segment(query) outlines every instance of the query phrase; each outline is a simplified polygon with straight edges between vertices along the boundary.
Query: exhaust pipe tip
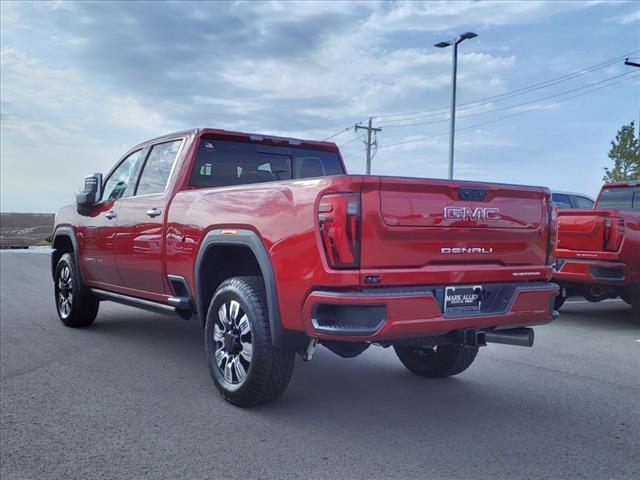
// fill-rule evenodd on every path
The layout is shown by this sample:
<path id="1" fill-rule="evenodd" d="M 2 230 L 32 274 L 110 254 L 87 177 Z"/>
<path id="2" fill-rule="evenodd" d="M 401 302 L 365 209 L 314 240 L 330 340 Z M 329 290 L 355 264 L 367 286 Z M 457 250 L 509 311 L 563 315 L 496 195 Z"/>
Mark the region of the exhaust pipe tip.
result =
<path id="1" fill-rule="evenodd" d="M 532 347 L 534 343 L 534 331 L 532 328 L 520 327 L 521 328 L 516 328 L 500 330 L 491 330 L 485 332 L 485 339 L 487 343 L 494 343 L 518 346 Z"/>

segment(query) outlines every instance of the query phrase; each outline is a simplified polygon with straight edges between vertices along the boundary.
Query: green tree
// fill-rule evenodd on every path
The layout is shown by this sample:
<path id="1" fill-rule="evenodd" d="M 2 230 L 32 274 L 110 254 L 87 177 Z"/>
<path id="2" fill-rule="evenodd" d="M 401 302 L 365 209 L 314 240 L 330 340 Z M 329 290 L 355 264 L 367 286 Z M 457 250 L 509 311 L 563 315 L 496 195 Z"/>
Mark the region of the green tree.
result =
<path id="1" fill-rule="evenodd" d="M 634 129 L 635 125 L 633 120 L 630 124 L 622 126 L 618 131 L 615 140 L 611 142 L 611 148 L 607 156 L 613 161 L 614 165 L 613 169 L 604 168 L 605 174 L 603 178 L 604 181 L 622 181 L 640 179 L 640 140 L 636 137 Z"/>

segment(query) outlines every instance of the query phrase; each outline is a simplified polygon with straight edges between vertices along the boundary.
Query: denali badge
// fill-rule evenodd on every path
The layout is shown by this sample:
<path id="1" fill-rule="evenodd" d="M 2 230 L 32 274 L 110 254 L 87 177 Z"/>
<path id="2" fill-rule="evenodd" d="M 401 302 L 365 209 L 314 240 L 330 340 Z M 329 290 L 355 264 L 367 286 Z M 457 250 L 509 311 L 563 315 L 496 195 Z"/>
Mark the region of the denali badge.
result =
<path id="1" fill-rule="evenodd" d="M 480 247 L 464 248 L 466 247 L 456 247 L 452 248 L 448 247 L 443 247 L 445 248 L 441 248 L 441 253 L 446 254 L 483 254 L 492 253 L 493 251 L 492 247 L 488 248 Z"/>
<path id="2" fill-rule="evenodd" d="M 500 219 L 500 208 L 492 208 L 482 207 L 476 208 L 466 207 L 448 206 L 444 208 L 444 213 L 443 215 L 445 220 L 470 220 L 479 221 L 496 220 Z"/>

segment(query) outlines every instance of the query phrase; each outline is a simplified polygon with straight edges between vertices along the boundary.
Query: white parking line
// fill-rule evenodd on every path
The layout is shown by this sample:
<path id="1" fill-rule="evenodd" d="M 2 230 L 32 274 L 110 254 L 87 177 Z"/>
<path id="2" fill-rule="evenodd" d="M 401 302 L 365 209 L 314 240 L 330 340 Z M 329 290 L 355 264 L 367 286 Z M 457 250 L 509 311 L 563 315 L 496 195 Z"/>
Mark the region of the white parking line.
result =
<path id="1" fill-rule="evenodd" d="M 51 253 L 52 250 L 51 247 L 45 246 L 39 247 L 32 247 L 21 249 L 23 248 L 17 249 L 0 249 L 0 253 L 6 253 L 29 254 L 44 254 Z"/>

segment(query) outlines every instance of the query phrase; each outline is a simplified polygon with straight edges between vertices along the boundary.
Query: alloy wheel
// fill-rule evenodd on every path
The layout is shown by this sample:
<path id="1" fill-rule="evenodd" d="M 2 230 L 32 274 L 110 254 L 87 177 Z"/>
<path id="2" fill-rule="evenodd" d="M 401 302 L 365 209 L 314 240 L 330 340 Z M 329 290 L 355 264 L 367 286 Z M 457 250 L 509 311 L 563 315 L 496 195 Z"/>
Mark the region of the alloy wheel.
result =
<path id="1" fill-rule="evenodd" d="M 237 301 L 231 300 L 222 304 L 218 311 L 218 318 L 214 325 L 213 339 L 215 344 L 215 361 L 226 382 L 236 385 L 242 384 L 246 378 L 251 364 L 253 349 L 251 324 L 247 315 Z"/>
<path id="2" fill-rule="evenodd" d="M 58 286 L 58 309 L 62 318 L 67 318 L 71 312 L 73 301 L 73 281 L 70 269 L 68 265 L 64 265 L 59 274 L 57 288 Z"/>

